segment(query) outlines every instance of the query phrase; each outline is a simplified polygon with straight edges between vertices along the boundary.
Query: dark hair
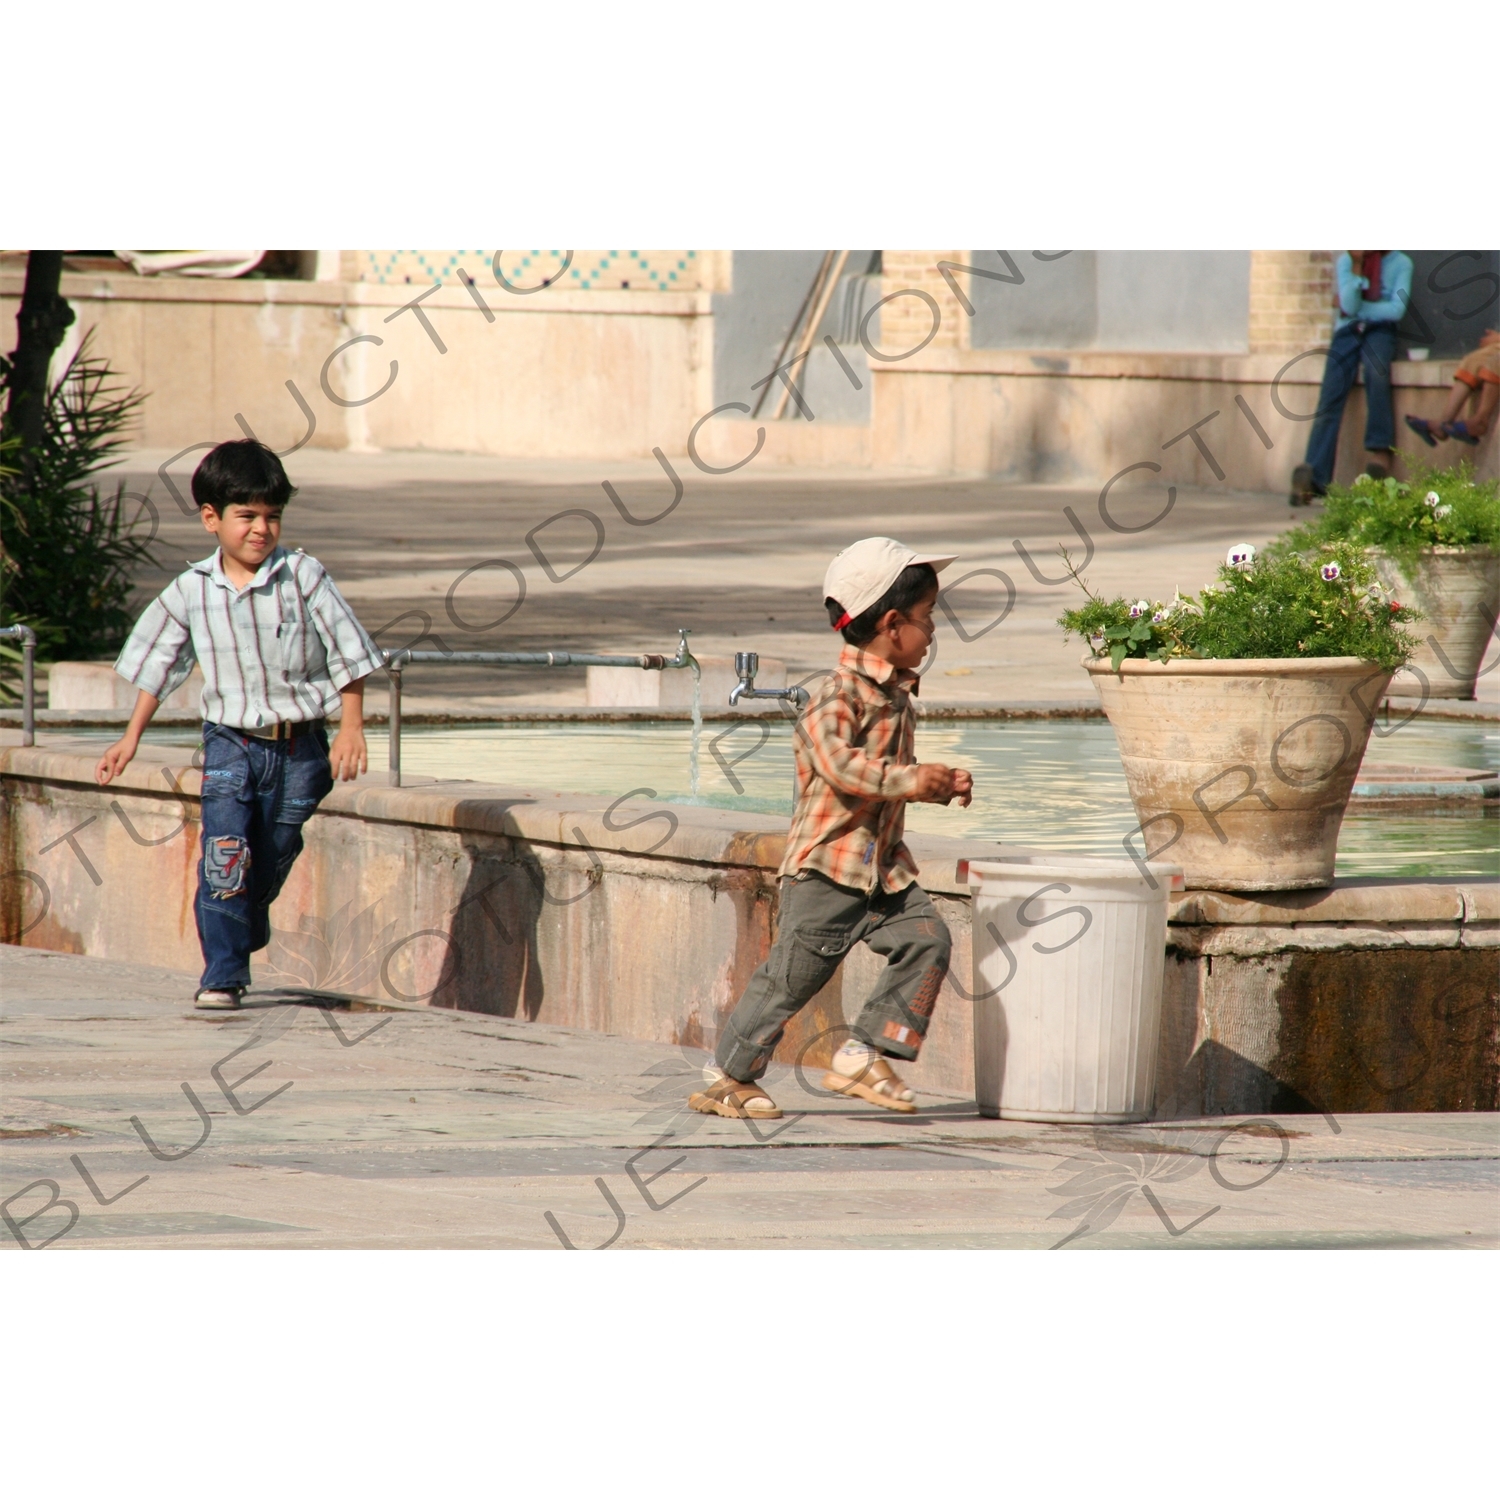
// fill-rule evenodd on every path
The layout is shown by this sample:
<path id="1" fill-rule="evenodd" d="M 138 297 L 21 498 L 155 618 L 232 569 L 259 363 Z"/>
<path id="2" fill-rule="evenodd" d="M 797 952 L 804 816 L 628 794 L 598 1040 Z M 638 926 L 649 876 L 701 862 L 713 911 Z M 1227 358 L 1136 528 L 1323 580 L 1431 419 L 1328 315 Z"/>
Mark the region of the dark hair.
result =
<path id="1" fill-rule="evenodd" d="M 863 647 L 876 637 L 878 622 L 891 609 L 907 615 L 919 603 L 937 591 L 938 583 L 935 569 L 929 564 L 914 564 L 904 568 L 895 581 L 878 600 L 841 628 L 842 637 L 850 646 Z M 844 605 L 828 597 L 825 602 L 831 624 L 835 626 L 845 612 Z"/>
<path id="2" fill-rule="evenodd" d="M 191 483 L 192 496 L 199 506 L 211 506 L 221 517 L 226 507 L 258 501 L 282 508 L 296 493 L 277 455 L 258 440 L 246 439 L 222 442 L 207 454 L 194 472 Z"/>

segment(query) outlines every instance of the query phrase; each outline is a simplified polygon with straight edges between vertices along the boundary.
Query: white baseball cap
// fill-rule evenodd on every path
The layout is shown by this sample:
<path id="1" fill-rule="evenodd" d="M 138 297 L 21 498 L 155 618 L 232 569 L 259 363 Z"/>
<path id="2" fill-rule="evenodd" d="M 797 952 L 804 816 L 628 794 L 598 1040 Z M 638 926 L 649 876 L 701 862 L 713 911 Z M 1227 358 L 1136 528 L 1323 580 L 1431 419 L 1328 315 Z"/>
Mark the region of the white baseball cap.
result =
<path id="1" fill-rule="evenodd" d="M 837 554 L 825 572 L 824 597 L 836 600 L 844 609 L 844 617 L 832 628 L 839 629 L 878 601 L 896 581 L 906 566 L 925 564 L 940 572 L 956 559 L 956 555 L 920 554 L 888 537 L 870 537 L 858 541 Z"/>

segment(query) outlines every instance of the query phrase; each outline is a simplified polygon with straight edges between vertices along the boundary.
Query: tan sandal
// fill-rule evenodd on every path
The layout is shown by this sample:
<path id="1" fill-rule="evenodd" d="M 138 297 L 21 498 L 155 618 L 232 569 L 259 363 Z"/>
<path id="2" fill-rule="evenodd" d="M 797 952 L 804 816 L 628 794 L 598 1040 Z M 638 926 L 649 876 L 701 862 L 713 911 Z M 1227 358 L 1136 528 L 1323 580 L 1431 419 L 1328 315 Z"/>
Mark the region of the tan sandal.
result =
<path id="1" fill-rule="evenodd" d="M 703 1091 L 691 1095 L 688 1102 L 690 1107 L 700 1113 L 713 1114 L 736 1119 L 748 1118 L 772 1120 L 782 1118 L 782 1111 L 757 1084 L 740 1082 L 727 1076 L 706 1087 Z"/>
<path id="2" fill-rule="evenodd" d="M 896 1112 L 913 1113 L 918 1110 L 915 1101 L 899 1098 L 900 1092 L 911 1092 L 883 1057 L 876 1056 L 863 1066 L 857 1076 L 850 1077 L 831 1071 L 824 1075 L 823 1088 L 846 1096 L 856 1096 Z"/>

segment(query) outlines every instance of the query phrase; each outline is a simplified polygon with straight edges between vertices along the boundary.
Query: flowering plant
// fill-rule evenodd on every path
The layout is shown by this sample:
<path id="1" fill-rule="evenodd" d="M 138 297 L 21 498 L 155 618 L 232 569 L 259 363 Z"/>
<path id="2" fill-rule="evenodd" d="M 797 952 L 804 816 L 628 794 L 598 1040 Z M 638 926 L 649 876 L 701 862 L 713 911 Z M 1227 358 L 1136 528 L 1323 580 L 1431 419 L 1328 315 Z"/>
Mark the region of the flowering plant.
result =
<path id="1" fill-rule="evenodd" d="M 1476 482 L 1471 463 L 1462 462 L 1452 469 L 1437 469 L 1412 461 L 1410 483 L 1360 475 L 1351 486 L 1330 486 L 1322 516 L 1283 535 L 1273 546 L 1273 552 L 1310 551 L 1333 541 L 1382 551 L 1395 558 L 1409 580 L 1418 555 L 1435 547 L 1500 546 L 1500 505 L 1496 481 Z"/>
<path id="2" fill-rule="evenodd" d="M 1059 626 L 1086 641 L 1095 660 L 1107 656 L 1116 672 L 1127 657 L 1162 662 L 1175 658 L 1224 659 L 1351 656 L 1364 658 L 1392 670 L 1408 662 L 1418 643 L 1402 626 L 1421 615 L 1388 595 L 1363 549 L 1341 541 L 1325 545 L 1313 558 L 1294 551 L 1259 554 L 1248 543 L 1232 547 L 1215 583 L 1204 587 L 1197 598 L 1178 592 L 1170 603 L 1096 596 L 1067 559 L 1067 570 L 1088 596 L 1085 604 L 1058 617 Z"/>

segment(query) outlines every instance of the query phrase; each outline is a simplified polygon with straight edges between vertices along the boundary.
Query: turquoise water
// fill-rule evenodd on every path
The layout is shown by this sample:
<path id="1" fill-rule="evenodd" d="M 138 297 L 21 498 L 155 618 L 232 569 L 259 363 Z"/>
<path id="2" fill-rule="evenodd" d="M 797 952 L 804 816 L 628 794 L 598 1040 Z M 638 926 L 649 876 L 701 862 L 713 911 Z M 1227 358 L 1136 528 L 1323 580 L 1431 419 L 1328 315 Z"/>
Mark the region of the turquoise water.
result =
<path id="1" fill-rule="evenodd" d="M 790 808 L 792 772 L 791 726 L 770 718 L 702 727 L 696 798 L 691 794 L 691 726 L 685 723 L 587 724 L 506 722 L 477 726 L 406 729 L 403 734 L 403 775 L 411 785 L 427 777 L 538 787 L 617 797 L 635 790 L 639 797 L 786 816 Z M 1040 720 L 926 723 L 917 730 L 918 758 L 967 767 L 976 779 L 975 803 L 968 809 L 914 804 L 907 814 L 911 831 L 1033 844 L 1100 855 L 1120 854 L 1122 838 L 1137 828 L 1112 730 L 1106 721 Z M 1337 853 L 1339 875 L 1500 877 L 1500 819 L 1470 814 L 1403 816 L 1377 812 L 1346 816 Z M 1424 721 L 1372 736 L 1366 763 L 1500 770 L 1500 726 Z M 384 732 L 368 732 L 372 773 L 382 775 L 388 751 Z M 157 731 L 152 740 L 185 744 L 194 742 L 190 731 Z"/>

